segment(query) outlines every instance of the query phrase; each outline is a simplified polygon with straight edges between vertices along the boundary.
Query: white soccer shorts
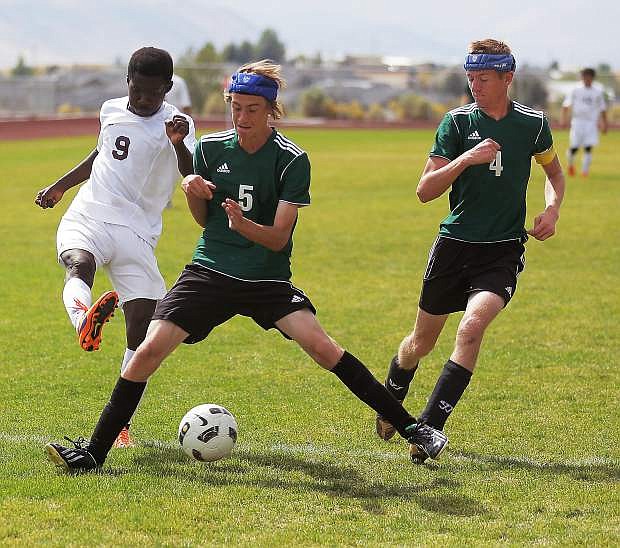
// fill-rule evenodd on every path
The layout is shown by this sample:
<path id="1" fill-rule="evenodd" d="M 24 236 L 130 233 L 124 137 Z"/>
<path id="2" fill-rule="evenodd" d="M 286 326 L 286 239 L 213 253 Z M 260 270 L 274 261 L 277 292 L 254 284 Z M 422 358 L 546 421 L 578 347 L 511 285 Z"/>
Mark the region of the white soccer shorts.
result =
<path id="1" fill-rule="evenodd" d="M 101 222 L 73 212 L 62 218 L 57 231 L 57 251 L 59 263 L 63 264 L 60 257 L 63 252 L 72 249 L 80 249 L 88 251 L 94 256 L 97 268 L 104 267 L 113 286 L 119 295 L 119 306 L 126 302 L 140 298 L 155 300 L 161 299 L 166 293 L 165 283 L 159 270 L 153 247 L 129 228 L 125 226 Z"/>
<path id="2" fill-rule="evenodd" d="M 596 122 L 572 120 L 570 131 L 570 148 L 577 148 L 597 145 L 599 141 L 598 136 L 598 130 Z"/>

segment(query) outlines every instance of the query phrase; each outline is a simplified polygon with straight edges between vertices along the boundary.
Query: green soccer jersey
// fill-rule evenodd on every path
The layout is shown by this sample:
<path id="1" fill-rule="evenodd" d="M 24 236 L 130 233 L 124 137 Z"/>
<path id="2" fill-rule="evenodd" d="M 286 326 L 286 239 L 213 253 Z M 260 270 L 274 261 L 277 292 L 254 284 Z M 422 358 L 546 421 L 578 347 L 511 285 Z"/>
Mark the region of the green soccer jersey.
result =
<path id="1" fill-rule="evenodd" d="M 263 225 L 273 225 L 278 204 L 283 201 L 301 206 L 309 206 L 310 164 L 307 154 L 291 141 L 275 130 L 264 145 L 253 154 L 249 154 L 240 147 L 235 129 L 203 136 L 197 144 L 194 159 L 195 172 L 216 185 L 213 198 L 208 202 L 206 226 L 198 242 L 193 258 L 194 262 L 224 274 L 245 280 L 288 280 L 290 276 L 290 257 L 292 250 L 292 236 L 282 250 L 275 252 L 251 241 L 229 228 L 228 218 L 221 204 L 227 197 L 240 203 L 244 217 Z"/>
<path id="2" fill-rule="evenodd" d="M 543 165 L 554 159 L 552 136 L 544 114 L 513 101 L 506 116 L 498 121 L 486 115 L 475 103 L 454 109 L 445 115 L 437 130 L 435 143 L 429 155 L 453 160 L 485 139 L 490 137 L 502 147 L 491 164 L 471 165 L 454 181 L 449 195 L 450 213 L 440 224 L 440 235 L 470 242 L 494 242 L 527 238 L 524 227 L 526 212 L 526 191 L 530 173 L 532 156 Z"/>

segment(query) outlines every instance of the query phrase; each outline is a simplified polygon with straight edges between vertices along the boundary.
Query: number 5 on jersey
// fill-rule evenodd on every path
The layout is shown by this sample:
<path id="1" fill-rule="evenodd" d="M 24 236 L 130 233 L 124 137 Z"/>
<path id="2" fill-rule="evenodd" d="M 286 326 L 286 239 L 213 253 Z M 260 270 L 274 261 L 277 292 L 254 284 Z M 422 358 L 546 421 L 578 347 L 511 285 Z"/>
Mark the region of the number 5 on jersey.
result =
<path id="1" fill-rule="evenodd" d="M 497 177 L 501 176 L 502 171 L 503 171 L 501 150 L 498 150 L 496 153 L 495 159 L 491 162 L 489 166 L 489 170 L 495 172 L 495 176 Z"/>
<path id="2" fill-rule="evenodd" d="M 248 185 L 240 184 L 239 187 L 239 204 L 241 209 L 246 212 L 252 210 L 253 201 L 253 197 L 251 193 L 253 189 L 253 185 Z"/>

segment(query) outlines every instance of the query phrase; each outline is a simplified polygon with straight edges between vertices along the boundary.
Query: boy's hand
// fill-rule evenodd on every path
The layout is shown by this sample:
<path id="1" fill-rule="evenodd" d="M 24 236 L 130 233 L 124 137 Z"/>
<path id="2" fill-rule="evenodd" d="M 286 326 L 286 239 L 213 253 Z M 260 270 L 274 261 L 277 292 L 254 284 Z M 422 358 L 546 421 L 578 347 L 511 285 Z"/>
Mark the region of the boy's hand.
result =
<path id="1" fill-rule="evenodd" d="M 37 194 L 35 200 L 35 204 L 39 206 L 44 209 L 49 208 L 53 208 L 61 199 L 64 193 L 64 191 L 58 188 L 56 183 L 55 183 L 40 190 Z"/>
<path id="2" fill-rule="evenodd" d="M 179 145 L 188 134 L 189 132 L 189 122 L 186 117 L 179 115 L 175 115 L 172 120 L 166 122 L 166 133 L 173 145 Z"/>
<path id="3" fill-rule="evenodd" d="M 229 223 L 229 228 L 236 231 L 238 230 L 244 219 L 242 210 L 239 204 L 235 201 L 227 197 L 223 203 L 221 204 L 225 211 L 228 217 Z"/>
<path id="4" fill-rule="evenodd" d="M 205 180 L 200 176 L 195 174 L 192 174 L 185 177 L 182 181 L 181 186 L 186 195 L 190 195 L 207 200 L 211 200 L 213 197 L 213 192 L 216 188 L 215 184 L 209 181 Z"/>
<path id="5" fill-rule="evenodd" d="M 543 241 L 551 237 L 555 234 L 555 230 L 556 224 L 559 218 L 559 214 L 555 208 L 551 207 L 547 207 L 544 212 L 543 212 L 534 219 L 534 224 L 533 228 L 527 231 L 529 235 L 540 241 Z"/>

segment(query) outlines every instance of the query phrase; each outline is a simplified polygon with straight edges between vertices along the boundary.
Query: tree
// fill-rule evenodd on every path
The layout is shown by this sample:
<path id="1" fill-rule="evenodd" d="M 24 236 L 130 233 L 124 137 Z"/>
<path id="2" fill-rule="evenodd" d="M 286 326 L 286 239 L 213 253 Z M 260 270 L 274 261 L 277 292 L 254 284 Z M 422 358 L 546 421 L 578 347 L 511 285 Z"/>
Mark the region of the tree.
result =
<path id="1" fill-rule="evenodd" d="M 285 59 L 285 47 L 282 42 L 280 42 L 275 31 L 271 29 L 265 29 L 261 35 L 255 47 L 255 54 L 258 59 L 270 59 L 279 62 L 283 62 Z"/>
<path id="2" fill-rule="evenodd" d="M 209 94 L 205 101 L 204 105 L 202 110 L 205 115 L 212 116 L 224 116 L 226 113 L 226 104 L 223 95 L 221 91 Z"/>
<path id="3" fill-rule="evenodd" d="M 462 71 L 451 70 L 448 71 L 440 84 L 440 90 L 453 97 L 461 97 L 467 89 L 467 81 Z"/>
<path id="4" fill-rule="evenodd" d="M 238 45 L 233 43 L 231 43 L 225 46 L 220 55 L 222 61 L 235 63 L 238 64 L 243 64 L 251 61 L 255 59 L 255 46 L 247 40 Z"/>
<path id="5" fill-rule="evenodd" d="M 20 55 L 17 63 L 15 67 L 11 71 L 11 76 L 32 76 L 35 70 L 31 67 L 26 65 L 24 58 Z"/>
<path id="6" fill-rule="evenodd" d="M 407 93 L 390 102 L 389 107 L 392 111 L 398 120 L 404 121 L 419 120 L 431 120 L 436 118 L 436 111 L 432 103 L 423 97 L 412 93 Z"/>
<path id="7" fill-rule="evenodd" d="M 326 105 L 328 97 L 320 88 L 314 87 L 303 92 L 300 102 L 300 110 L 303 116 L 310 117 L 322 117 L 326 116 Z"/>
<path id="8" fill-rule="evenodd" d="M 547 105 L 548 93 L 546 85 L 542 78 L 533 72 L 523 71 L 513 81 L 511 88 L 511 95 L 520 102 L 529 106 L 540 108 L 545 108 Z"/>
<path id="9" fill-rule="evenodd" d="M 255 46 L 247 40 L 240 44 L 237 51 L 238 55 L 237 59 L 235 61 L 240 64 L 247 63 L 258 58 L 255 52 Z"/>
<path id="10" fill-rule="evenodd" d="M 377 103 L 372 103 L 368 108 L 366 114 L 366 118 L 373 121 L 384 121 L 386 118 L 386 113 L 384 107 Z"/>
<path id="11" fill-rule="evenodd" d="M 213 43 L 208 41 L 197 53 L 195 57 L 195 62 L 199 64 L 216 63 L 220 61 L 220 57 Z"/>
<path id="12" fill-rule="evenodd" d="M 613 89 L 615 94 L 618 95 L 620 92 L 620 83 L 613 72 L 610 65 L 607 63 L 600 63 L 596 69 L 596 76 L 600 83 L 606 87 Z"/>
<path id="13" fill-rule="evenodd" d="M 237 45 L 232 42 L 224 47 L 221 53 L 221 57 L 223 61 L 228 62 L 238 62 L 239 53 L 239 49 Z"/>
<path id="14" fill-rule="evenodd" d="M 177 64 L 175 72 L 184 78 L 188 86 L 193 105 L 199 115 L 208 95 L 217 92 L 221 92 L 222 88 L 223 74 L 222 69 L 219 65 L 220 57 L 215 47 L 211 42 L 207 42 L 196 54 L 192 49 L 188 50 L 181 58 Z"/>

